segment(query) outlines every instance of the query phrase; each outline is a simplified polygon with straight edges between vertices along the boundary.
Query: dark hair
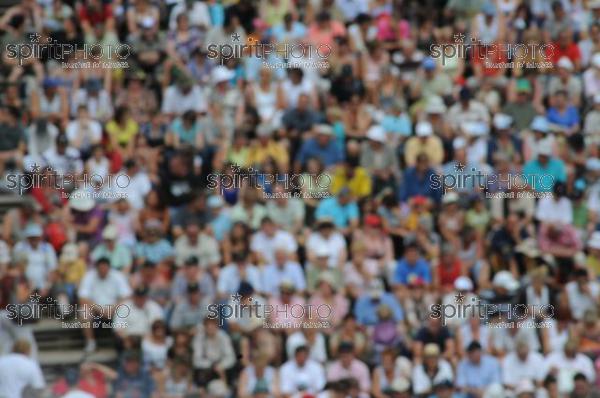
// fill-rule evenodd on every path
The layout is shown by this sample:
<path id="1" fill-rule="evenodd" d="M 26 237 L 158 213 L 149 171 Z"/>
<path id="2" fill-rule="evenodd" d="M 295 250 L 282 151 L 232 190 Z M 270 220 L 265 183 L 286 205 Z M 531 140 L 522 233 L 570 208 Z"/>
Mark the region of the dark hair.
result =
<path id="1" fill-rule="evenodd" d="M 97 260 L 96 259 L 95 265 L 98 266 L 102 264 L 106 264 L 110 266 L 110 262 L 109 258 L 105 257 L 102 257 Z"/>

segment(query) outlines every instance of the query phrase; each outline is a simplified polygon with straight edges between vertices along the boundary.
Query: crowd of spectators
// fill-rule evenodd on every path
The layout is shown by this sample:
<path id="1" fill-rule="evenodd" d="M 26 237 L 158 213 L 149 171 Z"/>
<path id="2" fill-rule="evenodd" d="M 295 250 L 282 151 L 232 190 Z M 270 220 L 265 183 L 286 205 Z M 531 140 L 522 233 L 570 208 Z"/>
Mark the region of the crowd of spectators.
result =
<path id="1" fill-rule="evenodd" d="M 600 397 L 600 0 L 20 0 L 0 15 L 0 197 L 8 202 L 0 232 L 0 397 L 305 398 L 506 398 Z M 79 325 L 86 345 L 80 348 L 81 363 L 67 366 L 51 381 L 40 365 L 40 348 L 34 333 L 36 320 L 14 315 L 14 308 L 50 303 L 60 311 L 40 315 Z M 94 319 L 109 327 L 116 359 L 105 364 L 95 360 L 101 350 Z M 483 314 L 473 310 L 450 312 L 476 302 L 487 306 Z"/>

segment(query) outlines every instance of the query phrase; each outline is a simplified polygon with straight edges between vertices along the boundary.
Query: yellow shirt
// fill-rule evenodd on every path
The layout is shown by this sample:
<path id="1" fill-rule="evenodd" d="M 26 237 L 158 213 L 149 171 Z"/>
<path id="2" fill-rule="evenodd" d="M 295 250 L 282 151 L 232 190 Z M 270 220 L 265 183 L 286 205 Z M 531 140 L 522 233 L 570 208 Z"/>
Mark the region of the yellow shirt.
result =
<path id="1" fill-rule="evenodd" d="M 435 166 L 439 165 L 443 162 L 444 154 L 443 145 L 441 139 L 436 136 L 429 136 L 426 140 L 422 140 L 421 137 L 412 137 L 407 141 L 405 149 L 405 159 L 408 166 L 414 166 L 416 162 L 416 159 L 419 154 L 424 153 L 428 156 L 430 165 Z"/>
<path id="2" fill-rule="evenodd" d="M 138 132 L 139 127 L 137 123 L 132 119 L 128 119 L 126 123 L 125 127 L 120 126 L 113 120 L 107 123 L 106 128 L 107 132 L 116 139 L 120 146 L 126 146 L 133 138 Z"/>
<path id="3" fill-rule="evenodd" d="M 289 157 L 288 152 L 284 146 L 272 140 L 270 140 L 266 145 L 256 142 L 251 148 L 248 155 L 248 163 L 251 165 L 263 164 L 268 158 L 273 158 L 277 165 L 283 165 L 287 167 L 289 164 Z"/>
<path id="4" fill-rule="evenodd" d="M 335 195 L 343 188 L 347 186 L 355 198 L 362 198 L 371 194 L 372 188 L 372 181 L 366 170 L 362 167 L 356 167 L 354 170 L 354 174 L 349 180 L 344 167 L 337 167 L 334 172 L 330 189 L 331 193 Z"/>
<path id="5" fill-rule="evenodd" d="M 70 263 L 62 262 L 59 265 L 58 270 L 63 278 L 65 283 L 78 284 L 83 277 L 86 271 L 86 266 L 84 260 L 78 259 L 75 261 Z"/>

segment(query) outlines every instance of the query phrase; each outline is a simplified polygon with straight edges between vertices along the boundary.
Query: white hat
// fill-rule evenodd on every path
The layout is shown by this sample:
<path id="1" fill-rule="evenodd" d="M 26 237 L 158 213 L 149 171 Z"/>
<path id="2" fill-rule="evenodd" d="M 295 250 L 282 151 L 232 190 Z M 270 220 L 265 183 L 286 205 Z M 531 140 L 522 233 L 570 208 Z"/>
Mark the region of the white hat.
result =
<path id="1" fill-rule="evenodd" d="M 60 256 L 60 260 L 68 262 L 76 260 L 79 256 L 79 251 L 77 245 L 74 243 L 67 243 L 62 247 Z"/>
<path id="2" fill-rule="evenodd" d="M 212 195 L 208 198 L 207 202 L 207 206 L 212 209 L 223 207 L 224 203 L 224 201 L 222 197 L 218 195 Z"/>
<path id="3" fill-rule="evenodd" d="M 592 58 L 591 63 L 594 67 L 599 68 L 600 68 L 600 51 L 599 53 L 595 53 Z"/>
<path id="4" fill-rule="evenodd" d="M 213 69 L 211 79 L 212 77 L 212 82 L 215 84 L 232 79 L 234 77 L 235 73 L 224 66 L 218 66 Z"/>
<path id="5" fill-rule="evenodd" d="M 504 130 L 509 128 L 512 123 L 513 120 L 511 116 L 501 113 L 496 113 L 498 114 L 494 115 L 493 122 L 494 127 L 499 130 Z"/>
<path id="6" fill-rule="evenodd" d="M 574 70 L 574 66 L 571 60 L 567 57 L 563 56 L 558 61 L 556 65 L 557 67 L 566 69 L 570 71 Z"/>
<path id="7" fill-rule="evenodd" d="M 108 240 L 114 240 L 117 238 L 118 234 L 117 228 L 113 225 L 109 225 L 104 228 L 104 229 L 102 233 L 102 238 Z"/>
<path id="8" fill-rule="evenodd" d="M 490 385 L 489 385 L 484 392 L 483 397 L 484 398 L 504 398 L 508 397 L 503 386 L 499 383 L 494 383 Z"/>
<path id="9" fill-rule="evenodd" d="M 26 227 L 24 231 L 24 236 L 27 238 L 37 238 L 42 237 L 43 233 L 43 231 L 40 225 L 33 223 L 29 223 Z"/>
<path id="10" fill-rule="evenodd" d="M 452 191 L 445 194 L 442 199 L 442 204 L 449 204 L 458 202 L 459 198 L 458 194 L 456 192 Z"/>
<path id="11" fill-rule="evenodd" d="M 493 281 L 493 285 L 499 287 L 503 288 L 510 291 L 516 290 L 520 285 L 518 281 L 514 278 L 511 272 L 507 271 L 500 271 L 494 276 Z"/>
<path id="12" fill-rule="evenodd" d="M 409 391 L 410 387 L 410 383 L 406 378 L 402 377 L 397 378 L 392 381 L 390 388 L 393 392 L 402 393 Z"/>
<path id="13" fill-rule="evenodd" d="M 442 98 L 438 96 L 432 96 L 428 101 L 425 108 L 426 113 L 431 114 L 441 114 L 446 112 L 447 108 Z"/>
<path id="14" fill-rule="evenodd" d="M 589 248 L 596 249 L 600 249 L 600 231 L 596 231 L 592 233 L 589 240 L 588 241 L 587 245 Z"/>
<path id="15" fill-rule="evenodd" d="M 522 379 L 517 385 L 515 389 L 515 394 L 518 395 L 525 393 L 535 393 L 535 386 L 531 380 L 529 379 Z"/>
<path id="16" fill-rule="evenodd" d="M 385 143 L 386 139 L 386 135 L 385 131 L 383 127 L 379 125 L 375 125 L 371 127 L 370 127 L 367 133 L 366 137 L 371 140 L 376 142 Z"/>
<path id="17" fill-rule="evenodd" d="M 433 133 L 433 129 L 431 123 L 430 123 L 426 121 L 422 121 L 417 123 L 415 131 L 416 131 L 416 135 L 419 137 L 424 137 L 431 136 Z"/>
<path id="18" fill-rule="evenodd" d="M 586 169 L 593 171 L 600 171 L 600 159 L 598 158 L 590 158 L 586 160 Z"/>
<path id="19" fill-rule="evenodd" d="M 316 258 L 317 257 L 329 257 L 331 254 L 329 249 L 327 245 L 323 243 L 324 244 L 319 244 L 314 250 Z"/>
<path id="20" fill-rule="evenodd" d="M 268 123 L 262 123 L 257 126 L 256 131 L 256 135 L 259 137 L 267 137 L 271 136 L 274 130 L 274 126 Z"/>
<path id="21" fill-rule="evenodd" d="M 454 287 L 456 290 L 463 291 L 469 291 L 473 290 L 473 283 L 469 277 L 465 276 L 459 276 L 454 282 Z"/>
<path id="22" fill-rule="evenodd" d="M 545 133 L 551 132 L 550 131 L 550 126 L 548 120 L 543 116 L 539 116 L 538 114 L 533 120 L 530 126 L 531 130 L 539 131 Z"/>
<path id="23" fill-rule="evenodd" d="M 333 130 L 331 126 L 324 124 L 319 124 L 314 127 L 314 129 L 317 134 L 328 135 L 333 135 Z"/>
<path id="24" fill-rule="evenodd" d="M 74 210 L 82 212 L 86 212 L 92 209 L 95 205 L 95 201 L 88 193 L 83 190 L 77 190 L 71 194 L 69 201 L 69 206 Z"/>
<path id="25" fill-rule="evenodd" d="M 553 152 L 552 144 L 550 141 L 546 140 L 542 140 L 538 143 L 538 147 L 537 151 L 538 155 L 545 156 L 552 156 Z"/>
<path id="26" fill-rule="evenodd" d="M 456 137 L 453 141 L 453 146 L 454 150 L 465 148 L 467 144 L 467 141 L 462 137 Z"/>
<path id="27" fill-rule="evenodd" d="M 489 127 L 487 123 L 478 121 L 479 122 L 470 122 L 464 123 L 463 128 L 466 134 L 472 137 L 478 137 L 486 135 L 489 133 Z"/>

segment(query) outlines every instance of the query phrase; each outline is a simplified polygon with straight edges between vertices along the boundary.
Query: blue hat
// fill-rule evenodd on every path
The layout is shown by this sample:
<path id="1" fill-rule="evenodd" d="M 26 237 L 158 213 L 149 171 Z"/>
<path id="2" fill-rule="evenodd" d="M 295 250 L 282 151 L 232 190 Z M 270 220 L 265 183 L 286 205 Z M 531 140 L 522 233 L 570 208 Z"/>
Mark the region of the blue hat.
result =
<path id="1" fill-rule="evenodd" d="M 487 3 L 483 5 L 482 10 L 483 13 L 488 16 L 495 16 L 496 14 L 496 7 L 491 3 Z"/>
<path id="2" fill-rule="evenodd" d="M 530 129 L 535 131 L 539 131 L 543 133 L 547 133 L 550 132 L 550 125 L 547 119 L 543 116 L 536 116 L 533 120 L 531 124 Z"/>
<path id="3" fill-rule="evenodd" d="M 27 226 L 24 231 L 24 236 L 27 238 L 37 238 L 42 237 L 43 233 L 43 231 L 41 227 L 37 224 L 32 223 L 28 225 Z"/>
<path id="4" fill-rule="evenodd" d="M 48 77 L 44 79 L 42 84 L 44 88 L 55 88 L 61 85 L 59 79 L 55 78 Z"/>
<path id="5" fill-rule="evenodd" d="M 422 66 L 425 70 L 430 71 L 435 69 L 436 67 L 436 62 L 433 58 L 429 57 L 426 57 L 422 62 Z"/>

